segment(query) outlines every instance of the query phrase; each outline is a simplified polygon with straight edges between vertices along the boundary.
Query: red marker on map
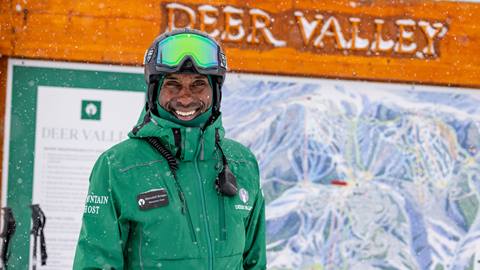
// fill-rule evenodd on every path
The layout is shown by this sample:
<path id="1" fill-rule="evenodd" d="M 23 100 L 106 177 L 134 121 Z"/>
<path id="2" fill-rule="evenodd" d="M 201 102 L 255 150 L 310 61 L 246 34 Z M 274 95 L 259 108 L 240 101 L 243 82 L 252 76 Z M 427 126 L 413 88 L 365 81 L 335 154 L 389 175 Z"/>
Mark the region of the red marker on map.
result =
<path id="1" fill-rule="evenodd" d="M 346 186 L 349 184 L 346 182 L 341 180 L 335 179 L 331 181 L 332 186 L 333 185 L 340 186 Z"/>

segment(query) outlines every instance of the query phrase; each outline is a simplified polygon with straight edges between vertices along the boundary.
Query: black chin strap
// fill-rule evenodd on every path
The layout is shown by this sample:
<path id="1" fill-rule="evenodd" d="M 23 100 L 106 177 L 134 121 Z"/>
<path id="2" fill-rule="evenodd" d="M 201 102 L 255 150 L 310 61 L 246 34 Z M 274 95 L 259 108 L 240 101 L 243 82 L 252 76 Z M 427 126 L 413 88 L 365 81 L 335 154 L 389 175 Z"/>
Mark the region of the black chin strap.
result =
<path id="1" fill-rule="evenodd" d="M 149 122 L 151 121 L 151 113 L 158 114 L 158 112 L 155 103 L 155 98 L 157 95 L 159 82 L 158 81 L 154 81 L 148 85 L 147 96 L 147 101 L 145 107 L 146 112 L 143 121 L 132 129 L 132 132 L 135 136 L 139 130 Z"/>
<path id="2" fill-rule="evenodd" d="M 147 110 L 156 115 L 158 115 L 158 113 L 156 105 L 156 99 L 158 95 L 159 83 L 159 81 L 153 81 L 148 85 L 147 98 Z"/>
<path id="3" fill-rule="evenodd" d="M 226 196 L 235 196 L 238 190 L 237 181 L 235 176 L 229 168 L 227 159 L 221 147 L 220 142 L 220 137 L 219 130 L 218 127 L 215 131 L 215 143 L 219 150 L 222 156 L 223 169 L 217 176 L 215 183 L 215 189 L 220 193 Z"/>
<path id="4" fill-rule="evenodd" d="M 208 120 L 207 120 L 202 129 L 204 130 L 210 125 L 217 120 L 220 115 L 221 92 L 220 85 L 221 84 L 217 80 L 217 78 L 213 78 L 212 81 L 214 85 L 213 84 L 214 95 L 213 99 L 214 101 L 213 103 L 212 114 Z"/>
<path id="5" fill-rule="evenodd" d="M 220 114 L 220 110 L 222 95 L 221 91 L 222 79 L 221 77 L 213 77 L 215 78 L 211 81 L 214 83 L 213 91 L 214 90 L 214 105 L 213 112 L 214 110 L 214 115 L 218 116 Z"/>
<path id="6" fill-rule="evenodd" d="M 135 136 L 137 132 L 151 120 L 151 115 L 152 113 L 158 115 L 158 111 L 156 106 L 156 102 L 155 100 L 157 96 L 159 81 L 154 81 L 148 85 L 147 96 L 147 101 L 145 106 L 146 112 L 143 121 L 132 129 L 132 132 Z"/>
<path id="7" fill-rule="evenodd" d="M 151 116 L 150 111 L 147 111 L 144 117 L 143 122 L 137 125 L 132 129 L 132 132 L 135 136 L 139 130 L 149 122 L 150 122 Z"/>

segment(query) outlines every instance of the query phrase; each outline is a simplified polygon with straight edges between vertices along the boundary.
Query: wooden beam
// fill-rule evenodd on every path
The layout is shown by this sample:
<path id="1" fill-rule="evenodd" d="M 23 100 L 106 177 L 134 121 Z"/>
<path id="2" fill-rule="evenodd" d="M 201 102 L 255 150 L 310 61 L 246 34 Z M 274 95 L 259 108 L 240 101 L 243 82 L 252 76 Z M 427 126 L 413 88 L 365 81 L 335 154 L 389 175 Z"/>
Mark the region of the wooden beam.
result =
<path id="1" fill-rule="evenodd" d="M 2 194 L 2 184 L 4 180 L 3 177 L 3 143 L 4 135 L 5 113 L 6 96 L 7 82 L 7 75 L 8 61 L 7 57 L 3 56 L 4 57 L 0 57 L 0 161 L 2 165 L 0 167 L 0 201 Z"/>
<path id="2" fill-rule="evenodd" d="M 12 20 L 13 12 L 11 12 L 11 0 L 0 1 L 0 54 L 7 55 L 13 55 L 13 44 L 12 46 L 13 38 L 13 31 Z"/>

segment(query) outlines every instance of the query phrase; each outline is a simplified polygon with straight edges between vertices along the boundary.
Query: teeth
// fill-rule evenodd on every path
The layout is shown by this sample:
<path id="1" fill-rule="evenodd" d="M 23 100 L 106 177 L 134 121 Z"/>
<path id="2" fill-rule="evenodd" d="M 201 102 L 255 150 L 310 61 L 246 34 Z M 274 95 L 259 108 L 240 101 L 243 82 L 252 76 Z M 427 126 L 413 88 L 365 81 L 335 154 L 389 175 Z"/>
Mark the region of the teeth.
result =
<path id="1" fill-rule="evenodd" d="M 176 114 L 177 114 L 181 116 L 185 116 L 184 117 L 193 115 L 195 112 L 195 111 L 196 110 L 187 112 L 179 111 L 177 109 Z"/>

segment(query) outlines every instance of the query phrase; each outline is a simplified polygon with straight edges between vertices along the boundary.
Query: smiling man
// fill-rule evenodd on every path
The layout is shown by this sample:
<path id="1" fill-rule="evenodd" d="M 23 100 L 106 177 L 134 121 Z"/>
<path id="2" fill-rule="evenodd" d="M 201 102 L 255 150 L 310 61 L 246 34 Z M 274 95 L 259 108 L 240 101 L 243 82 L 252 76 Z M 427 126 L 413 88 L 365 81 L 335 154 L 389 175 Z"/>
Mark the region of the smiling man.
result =
<path id="1" fill-rule="evenodd" d="M 164 80 L 159 95 L 159 99 L 160 109 L 159 107 L 160 116 L 164 118 L 168 118 L 180 124 L 187 124 L 194 118 L 199 125 L 205 122 L 211 115 L 211 109 L 213 92 L 207 76 L 193 73 L 191 74 L 175 74 L 167 75 Z M 208 111 L 210 112 L 203 117 L 198 118 L 196 117 Z M 176 117 L 172 118 L 167 113 L 173 114 Z"/>
<path id="2" fill-rule="evenodd" d="M 95 196 L 103 200 L 87 200 L 85 208 L 97 211 L 85 211 L 73 268 L 78 269 L 209 269 L 266 269 L 264 201 L 260 186 L 258 165 L 254 156 L 247 148 L 236 142 L 225 138 L 221 121 L 220 104 L 223 84 L 227 67 L 225 57 L 217 42 L 205 34 L 194 30 L 182 29 L 159 36 L 145 53 L 145 79 L 148 86 L 146 105 L 137 124 L 129 135 L 128 139 L 101 154 L 94 167 L 90 179 L 88 198 Z"/>

